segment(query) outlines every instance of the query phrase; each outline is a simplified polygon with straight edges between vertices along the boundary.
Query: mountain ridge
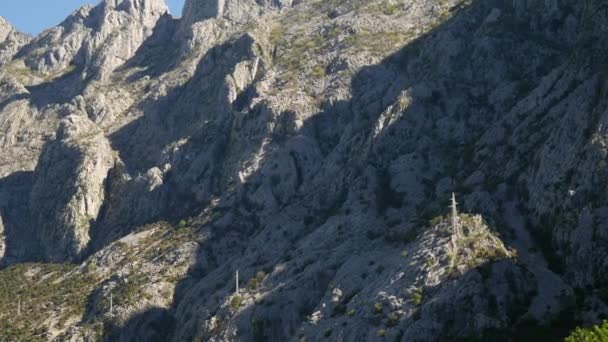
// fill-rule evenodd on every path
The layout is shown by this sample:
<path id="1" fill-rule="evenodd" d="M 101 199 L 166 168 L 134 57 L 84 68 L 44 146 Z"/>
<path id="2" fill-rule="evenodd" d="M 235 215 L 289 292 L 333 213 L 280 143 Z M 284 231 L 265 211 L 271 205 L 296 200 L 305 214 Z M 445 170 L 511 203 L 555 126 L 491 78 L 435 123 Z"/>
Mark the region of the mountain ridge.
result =
<path id="1" fill-rule="evenodd" d="M 0 273 L 39 281 L 47 275 L 70 290 L 4 289 L 6 297 L 30 296 L 26 310 L 37 310 L 70 292 L 78 303 L 62 302 L 47 316 L 32 316 L 32 321 L 14 321 L 13 309 L 0 310 L 0 324 L 11 328 L 9 338 L 140 340 L 383 340 L 500 339 L 540 337 L 549 340 L 562 337 L 577 323 L 596 323 L 606 315 L 606 217 L 605 176 L 606 57 L 603 20 L 607 17 L 600 1 L 462 1 L 450 0 L 400 1 L 186 1 L 182 19 L 171 18 L 161 0 L 108 1 L 76 12 L 67 21 L 24 44 L 0 68 L 0 259 L 7 268 Z M 457 218 L 464 235 L 453 231 L 445 216 L 448 196 L 456 192 L 461 212 Z M 234 273 L 240 271 L 242 291 L 234 293 Z M 108 295 L 117 298 L 110 313 Z M 27 330 L 42 323 L 42 332 Z M 48 262 L 75 264 L 64 268 Z"/>

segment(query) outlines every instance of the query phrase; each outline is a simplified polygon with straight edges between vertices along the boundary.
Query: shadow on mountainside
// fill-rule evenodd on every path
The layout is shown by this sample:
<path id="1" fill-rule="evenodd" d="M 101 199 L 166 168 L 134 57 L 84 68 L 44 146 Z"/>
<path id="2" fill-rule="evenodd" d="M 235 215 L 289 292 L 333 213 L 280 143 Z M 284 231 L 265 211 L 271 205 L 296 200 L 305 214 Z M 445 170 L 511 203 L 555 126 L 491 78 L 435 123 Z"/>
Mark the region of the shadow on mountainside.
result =
<path id="1" fill-rule="evenodd" d="M 142 69 L 128 77 L 126 81 L 131 82 L 136 81 L 146 76 L 153 78 L 158 77 L 176 67 L 179 59 L 182 56 L 176 52 L 181 48 L 175 39 L 173 38 L 176 32 L 178 26 L 179 20 L 172 17 L 172 15 L 167 13 L 160 18 L 152 34 L 141 45 L 133 57 L 122 66 L 117 69 L 118 72 L 132 68 Z"/>
<path id="2" fill-rule="evenodd" d="M 2 111 L 10 104 L 17 101 L 24 100 L 29 98 L 29 95 L 27 94 L 22 93 L 18 94 L 12 95 L 5 100 L 1 102 L 0 103 L 0 111 Z"/>
<path id="3" fill-rule="evenodd" d="M 455 9 L 452 17 L 376 65 L 366 67 L 355 75 L 351 85 L 352 99 L 324 105 L 319 113 L 305 121 L 300 129 L 277 134 L 268 128 L 250 142 L 257 151 L 268 137 L 272 146 L 255 173 L 243 184 L 235 184 L 231 191 L 218 185 L 222 168 L 211 165 L 178 165 L 169 178 L 177 177 L 191 166 L 201 171 L 195 179 L 208 185 L 208 192 L 219 197 L 212 222 L 201 226 L 197 218 L 192 222 L 206 237 L 200 241 L 197 263 L 175 292 L 173 306 L 168 309 L 153 308 L 138 315 L 121 327 L 112 327 L 108 340 L 140 341 L 149 340 L 191 340 L 231 296 L 233 271 L 242 270 L 242 279 L 255 279 L 257 269 L 263 272 L 262 287 L 272 283 L 275 287 L 264 298 L 228 319 L 241 329 L 233 339 L 245 341 L 269 341 L 294 339 L 315 309 L 319 307 L 337 276 L 349 272 L 353 259 L 376 255 L 379 249 L 402 249 L 428 220 L 443 210 L 445 196 L 451 191 L 468 192 L 464 181 L 475 171 L 476 143 L 487 127 L 496 122 L 550 70 L 565 61 L 568 56 L 550 40 L 542 41 L 543 28 L 525 26 L 531 19 L 518 16 L 510 5 L 500 1 L 475 1 L 469 6 Z M 135 156 L 149 155 L 138 149 L 127 151 L 124 147 L 136 144 L 155 153 L 177 138 L 201 135 L 200 140 L 188 140 L 181 150 L 216 155 L 212 160 L 220 166 L 231 150 L 229 133 L 247 125 L 247 115 L 237 124 L 229 104 L 209 104 L 198 89 L 228 74 L 233 62 L 222 68 L 205 71 L 206 60 L 236 46 L 219 46 L 202 59 L 195 79 L 153 106 L 160 107 L 158 116 L 146 117 L 111 138 L 126 162 L 137 171 L 149 168 L 158 154 L 140 163 Z M 514 90 L 510 97 L 491 103 L 492 86 L 506 79 L 511 82 Z M 320 160 L 311 162 L 309 169 L 302 168 L 300 144 L 314 145 L 320 152 Z M 518 336 L 518 328 L 524 326 L 525 307 L 511 317 L 503 336 Z M 273 168 L 285 158 L 281 151 L 293 157 L 294 165 L 285 176 L 273 178 Z M 143 135 L 145 120 L 160 121 L 167 131 L 153 137 Z M 484 213 L 491 222 L 497 218 L 480 203 L 466 201 L 466 210 Z M 359 331 L 370 322 L 353 327 L 353 340 L 364 340 L 364 336 L 375 338 L 375 332 Z M 257 105 L 248 114 L 271 122 L 273 118 L 262 105 Z M 362 288 L 367 276 L 379 278 L 362 263 L 358 287 Z M 193 125 L 202 116 L 216 121 L 212 129 Z M 202 100 L 171 110 L 167 105 L 188 98 Z M 414 168 L 409 183 L 399 184 L 410 165 Z M 490 23 L 487 19 L 497 7 L 502 16 Z M 446 39 L 460 46 L 453 51 L 445 47 Z M 446 185 L 442 191 L 437 191 L 436 184 L 443 181 Z M 527 333 L 535 334 L 536 322 L 532 324 Z M 487 191 L 489 198 L 495 193 L 495 185 Z M 475 40 L 484 34 L 487 40 Z M 536 336 L 549 339 L 555 336 Z"/>
<path id="4" fill-rule="evenodd" d="M 0 267 L 5 264 L 9 264 L 17 260 L 25 260 L 30 261 L 39 260 L 40 255 L 36 255 L 34 251 L 39 250 L 35 239 L 32 239 L 33 231 L 30 221 L 29 206 L 29 202 L 30 194 L 33 183 L 33 172 L 16 172 L 8 176 L 0 179 L 0 214 L 3 225 L 4 225 L 6 249 L 4 257 L 0 257 Z"/>
<path id="5" fill-rule="evenodd" d="M 82 79 L 83 66 L 74 66 L 74 69 L 56 78 L 43 82 L 39 84 L 26 87 L 30 94 L 29 99 L 31 104 L 39 108 L 41 108 L 53 104 L 67 103 L 83 92 L 85 88 L 86 84 Z"/>
<path id="6" fill-rule="evenodd" d="M 221 121 L 222 117 L 230 118 L 231 106 L 227 101 L 225 94 L 227 90 L 223 82 L 225 76 L 232 72 L 237 64 L 252 57 L 252 50 L 253 41 L 250 36 L 246 35 L 234 40 L 212 47 L 201 59 L 194 74 L 190 80 L 159 99 L 148 99 L 139 106 L 145 115 L 112 135 L 110 139 L 113 147 L 117 150 L 131 173 L 141 173 L 156 165 L 164 150 L 170 143 L 192 137 L 202 133 L 209 133 L 205 121 Z M 160 132 L 153 130 L 160 128 L 164 130 Z M 144 145 L 133 145 L 140 142 Z M 234 55 L 228 55 L 229 50 Z"/>
<path id="7" fill-rule="evenodd" d="M 208 84 L 223 84 L 224 77 L 232 71 L 236 64 L 251 57 L 253 40 L 248 36 L 244 36 L 214 47 L 203 56 L 192 79 L 160 99 L 151 99 L 143 102 L 140 107 L 146 115 L 129 124 L 109 137 L 125 166 L 111 172 L 106 185 L 107 193 L 122 194 L 129 191 L 137 191 L 138 177 L 145 174 L 161 160 L 168 146 L 173 142 L 188 141 L 176 148 L 179 157 L 185 155 L 183 162 L 177 163 L 180 159 L 168 154 L 171 170 L 166 174 L 160 187 L 152 192 L 140 191 L 137 198 L 115 196 L 102 207 L 98 220 L 91 229 L 91 239 L 90 254 L 107 243 L 128 234 L 134 227 L 160 220 L 177 221 L 182 218 L 194 215 L 206 204 L 217 190 L 213 185 L 220 176 L 215 165 L 221 165 L 233 118 L 229 115 L 221 115 L 231 111 L 230 104 L 224 100 L 218 103 L 216 99 L 226 99 L 227 89 L 222 86 L 212 87 Z M 131 207 L 150 202 L 158 211 L 149 210 L 138 216 L 131 215 Z M 123 172 L 133 176 L 132 182 L 122 183 Z M 199 147 L 193 152 L 189 147 L 194 145 Z M 227 50 L 233 54 L 226 57 Z"/>

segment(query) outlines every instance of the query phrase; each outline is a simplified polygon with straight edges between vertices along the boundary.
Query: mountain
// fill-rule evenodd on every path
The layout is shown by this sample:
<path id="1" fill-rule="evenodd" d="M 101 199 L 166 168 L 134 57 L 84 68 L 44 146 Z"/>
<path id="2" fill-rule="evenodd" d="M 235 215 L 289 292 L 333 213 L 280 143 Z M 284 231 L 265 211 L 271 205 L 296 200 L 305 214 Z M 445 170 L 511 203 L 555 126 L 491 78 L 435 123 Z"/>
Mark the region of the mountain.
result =
<path id="1" fill-rule="evenodd" d="M 30 39 L 0 19 L 0 307 L 0 340 L 217 341 L 323 341 L 559 340 L 577 326 L 599 323 L 608 313 L 608 181 L 607 8 L 603 1 L 453 0 L 187 0 L 181 18 L 172 18 L 162 0 L 105 0 L 96 6 L 80 8 L 58 26 Z"/>
<path id="2" fill-rule="evenodd" d="M 7 21 L 4 18 L 0 17 L 0 65 L 4 64 L 12 59 L 19 49 L 29 42 L 31 39 L 29 36 L 18 31 Z"/>

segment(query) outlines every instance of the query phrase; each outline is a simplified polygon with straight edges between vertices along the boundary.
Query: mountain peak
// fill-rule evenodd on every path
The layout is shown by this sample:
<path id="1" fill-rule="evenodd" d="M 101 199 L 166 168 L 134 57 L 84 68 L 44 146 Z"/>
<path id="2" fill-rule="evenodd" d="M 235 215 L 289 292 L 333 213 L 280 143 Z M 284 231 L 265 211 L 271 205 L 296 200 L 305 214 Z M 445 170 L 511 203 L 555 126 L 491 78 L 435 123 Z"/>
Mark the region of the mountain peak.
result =
<path id="1" fill-rule="evenodd" d="M 7 19 L 0 15 L 0 27 L 7 26 L 11 26 L 12 28 L 12 25 Z"/>
<path id="2" fill-rule="evenodd" d="M 0 43 L 4 42 L 8 37 L 10 34 L 17 31 L 15 27 L 6 19 L 4 17 L 0 16 Z"/>
<path id="3" fill-rule="evenodd" d="M 152 17 L 163 13 L 168 12 L 168 8 L 164 0 L 106 0 L 101 4 L 106 8 L 124 12 L 135 17 L 139 16 L 144 17 Z"/>
<path id="4" fill-rule="evenodd" d="M 31 39 L 28 35 L 20 32 L 7 20 L 0 15 L 0 65 L 5 63 L 12 59 L 19 49 Z"/>
<path id="5" fill-rule="evenodd" d="M 187 24 L 191 24 L 198 21 L 213 18 L 224 18 L 239 23 L 244 23 L 258 16 L 268 9 L 280 9 L 292 6 L 297 1 L 289 0 L 275 0 L 271 1 L 267 0 L 186 0 L 183 10 L 182 17 Z"/>
<path id="6" fill-rule="evenodd" d="M 22 54 L 28 67 L 40 73 L 59 72 L 71 65 L 82 66 L 91 75 L 95 78 L 102 78 L 132 56 L 147 37 L 151 35 L 158 19 L 169 11 L 163 0 L 105 0 L 95 7 L 83 6 L 72 14 L 60 25 L 44 32 L 25 48 Z"/>

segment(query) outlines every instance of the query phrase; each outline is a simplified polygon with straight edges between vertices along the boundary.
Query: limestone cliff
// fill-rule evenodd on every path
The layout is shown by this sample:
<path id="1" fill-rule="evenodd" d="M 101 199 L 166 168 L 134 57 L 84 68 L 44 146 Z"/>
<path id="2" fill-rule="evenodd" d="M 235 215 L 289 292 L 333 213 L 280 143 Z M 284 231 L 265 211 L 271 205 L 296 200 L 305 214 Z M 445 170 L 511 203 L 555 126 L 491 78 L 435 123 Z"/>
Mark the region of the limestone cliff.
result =
<path id="1" fill-rule="evenodd" d="M 18 31 L 13 27 L 10 23 L 0 16 L 0 65 L 10 61 L 20 48 L 29 42 L 31 38 L 25 34 Z"/>
<path id="2" fill-rule="evenodd" d="M 83 72 L 86 77 L 100 78 L 107 77 L 109 73 L 132 57 L 143 42 L 152 32 L 158 19 L 167 12 L 167 8 L 162 0 L 112 0 L 103 2 L 95 7 L 83 7 L 72 14 L 58 26 L 44 32 L 37 37 L 20 52 L 19 56 L 25 60 L 27 66 L 36 71 L 46 73 L 53 71 L 58 71 L 73 66 L 84 68 Z"/>
<path id="3" fill-rule="evenodd" d="M 47 144 L 43 149 L 35 173 L 35 180 L 31 195 L 30 205 L 33 222 L 36 226 L 37 237 L 41 243 L 44 259 L 52 261 L 74 260 L 80 257 L 90 240 L 89 227 L 96 222 L 105 198 L 105 183 L 108 172 L 114 165 L 115 157 L 108 141 L 100 130 L 85 116 L 72 114 L 62 120 L 59 127 L 56 140 Z"/>
<path id="4" fill-rule="evenodd" d="M 10 299 L 1 303 L 0 328 L 11 327 L 7 339 L 77 340 L 102 337 L 108 340 L 217 341 L 385 340 L 415 341 L 560 339 L 575 325 L 597 323 L 608 314 L 608 259 L 607 134 L 607 14 L 604 1 L 350 0 L 263 1 L 245 0 L 186 1 L 182 18 L 170 17 L 162 0 L 106 0 L 94 7 L 82 7 L 59 25 L 32 39 L 17 40 L 0 66 L 0 263 L 0 276 L 33 284 L 30 292 L 7 286 L 0 299 L 22 296 L 31 320 L 16 320 Z M 457 230 L 446 216 L 452 192 L 458 199 Z M 76 297 L 45 315 L 45 304 Z M 15 36 L 14 29 L 0 29 L 0 38 Z M 235 293 L 235 272 L 239 270 L 240 290 Z M 108 297 L 116 298 L 110 311 Z"/>

